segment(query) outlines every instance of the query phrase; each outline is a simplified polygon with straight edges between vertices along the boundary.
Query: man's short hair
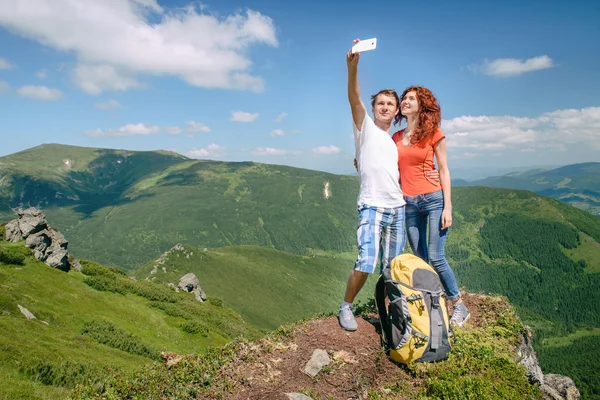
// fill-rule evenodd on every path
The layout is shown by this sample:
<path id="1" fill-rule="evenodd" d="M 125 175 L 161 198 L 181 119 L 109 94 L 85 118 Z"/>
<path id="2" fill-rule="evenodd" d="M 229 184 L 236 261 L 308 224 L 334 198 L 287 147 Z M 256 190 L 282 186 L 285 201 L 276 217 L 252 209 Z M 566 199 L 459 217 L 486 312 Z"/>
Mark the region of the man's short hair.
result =
<path id="1" fill-rule="evenodd" d="M 392 89 L 384 89 L 382 90 L 381 90 L 377 93 L 375 95 L 371 96 L 371 106 L 374 107 L 377 98 L 380 94 L 384 94 L 393 97 L 396 101 L 396 105 L 398 109 L 400 102 L 399 97 L 396 91 Z"/>

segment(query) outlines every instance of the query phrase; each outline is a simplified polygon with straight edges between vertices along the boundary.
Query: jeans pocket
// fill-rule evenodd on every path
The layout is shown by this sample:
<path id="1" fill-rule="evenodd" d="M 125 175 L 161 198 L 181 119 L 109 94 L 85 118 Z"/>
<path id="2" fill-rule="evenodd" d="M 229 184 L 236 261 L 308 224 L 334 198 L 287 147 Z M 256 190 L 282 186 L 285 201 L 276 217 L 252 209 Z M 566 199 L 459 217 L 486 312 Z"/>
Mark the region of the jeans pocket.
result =
<path id="1" fill-rule="evenodd" d="M 441 190 L 439 191 L 428 193 L 423 195 L 423 202 L 429 204 L 440 202 L 443 202 L 443 193 Z"/>

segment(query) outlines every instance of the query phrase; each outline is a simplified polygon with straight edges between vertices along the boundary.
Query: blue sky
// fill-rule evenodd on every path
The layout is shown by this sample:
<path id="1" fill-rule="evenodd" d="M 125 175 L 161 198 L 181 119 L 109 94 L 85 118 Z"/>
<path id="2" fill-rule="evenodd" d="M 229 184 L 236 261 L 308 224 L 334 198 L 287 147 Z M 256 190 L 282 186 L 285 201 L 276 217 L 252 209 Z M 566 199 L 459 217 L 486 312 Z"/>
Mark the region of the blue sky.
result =
<path id="1" fill-rule="evenodd" d="M 347 103 L 345 54 L 354 38 L 378 37 L 378 48 L 362 56 L 359 73 L 364 101 L 381 88 L 390 87 L 400 91 L 413 83 L 429 87 L 440 100 L 448 144 L 450 167 L 461 175 L 467 171 L 600 161 L 600 29 L 600 3 L 596 1 L 504 1 L 487 4 L 477 1 L 384 2 L 332 1 L 228 1 L 200 2 L 153 0 L 0 0 L 0 156 L 48 143 L 135 150 L 167 149 L 195 158 L 238 161 L 250 160 L 352 174 L 353 147 L 350 111 Z"/>

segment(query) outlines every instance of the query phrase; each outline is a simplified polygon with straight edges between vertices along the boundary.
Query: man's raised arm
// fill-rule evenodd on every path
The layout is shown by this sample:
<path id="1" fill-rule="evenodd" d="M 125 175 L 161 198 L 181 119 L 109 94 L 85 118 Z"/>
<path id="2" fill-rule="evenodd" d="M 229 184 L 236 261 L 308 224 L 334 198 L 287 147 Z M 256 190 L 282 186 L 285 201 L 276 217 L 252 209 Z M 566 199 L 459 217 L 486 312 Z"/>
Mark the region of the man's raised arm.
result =
<path id="1" fill-rule="evenodd" d="M 360 87 L 358 81 L 358 63 L 360 55 L 359 53 L 352 54 L 350 49 L 347 54 L 348 78 L 348 96 L 354 123 L 359 131 L 361 131 L 364 118 L 366 114 L 366 109 L 364 104 L 360 98 Z M 360 40 L 356 39 L 353 43 L 357 43 Z"/>

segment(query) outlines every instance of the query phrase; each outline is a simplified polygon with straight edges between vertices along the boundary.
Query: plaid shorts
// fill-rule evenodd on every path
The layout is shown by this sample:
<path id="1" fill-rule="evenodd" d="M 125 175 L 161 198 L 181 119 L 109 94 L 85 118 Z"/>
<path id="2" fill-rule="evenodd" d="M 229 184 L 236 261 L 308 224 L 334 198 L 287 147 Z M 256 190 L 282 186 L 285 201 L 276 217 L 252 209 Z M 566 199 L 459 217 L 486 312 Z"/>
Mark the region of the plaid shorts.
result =
<path id="1" fill-rule="evenodd" d="M 405 212 L 405 206 L 394 208 L 373 207 L 368 205 L 360 205 L 358 208 L 359 215 L 357 233 L 357 242 L 359 253 L 358 257 L 355 263 L 354 270 L 373 274 L 378 263 L 381 271 L 397 256 L 403 252 L 406 240 L 404 224 Z"/>

